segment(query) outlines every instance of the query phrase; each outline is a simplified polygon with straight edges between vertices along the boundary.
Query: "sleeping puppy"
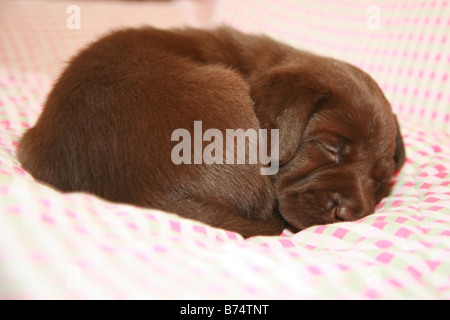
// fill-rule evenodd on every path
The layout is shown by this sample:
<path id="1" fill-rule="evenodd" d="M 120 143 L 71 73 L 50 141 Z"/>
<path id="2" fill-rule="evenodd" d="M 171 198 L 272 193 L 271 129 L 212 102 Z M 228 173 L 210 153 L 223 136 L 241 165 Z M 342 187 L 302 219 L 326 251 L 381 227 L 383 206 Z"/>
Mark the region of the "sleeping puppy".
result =
<path id="1" fill-rule="evenodd" d="M 389 191 L 391 178 L 404 162 L 404 148 L 398 124 L 389 104 L 379 87 L 366 73 L 346 63 L 295 49 L 264 36 L 247 35 L 229 28 L 210 30 L 188 29 L 162 30 L 147 27 L 117 31 L 107 35 L 89 46 L 72 59 L 50 93 L 38 122 L 22 137 L 18 150 L 18 157 L 24 168 L 38 180 L 65 192 L 85 191 L 109 200 L 165 210 L 221 228 L 237 232 L 246 237 L 258 235 L 278 235 L 286 226 L 299 230 L 313 225 L 355 220 L 374 212 L 374 208 Z M 262 151 L 264 145 L 269 151 L 271 163 L 250 160 L 251 154 Z M 262 128 L 276 134 L 259 145 L 261 135 L 245 135 L 249 132 L 263 132 Z M 221 142 L 219 133 L 225 137 L 229 130 L 234 130 L 236 140 Z M 262 172 L 269 167 L 275 167 L 271 175 Z M 246 151 L 244 161 L 238 159 L 240 151 Z M 231 153 L 217 146 L 233 147 Z"/>

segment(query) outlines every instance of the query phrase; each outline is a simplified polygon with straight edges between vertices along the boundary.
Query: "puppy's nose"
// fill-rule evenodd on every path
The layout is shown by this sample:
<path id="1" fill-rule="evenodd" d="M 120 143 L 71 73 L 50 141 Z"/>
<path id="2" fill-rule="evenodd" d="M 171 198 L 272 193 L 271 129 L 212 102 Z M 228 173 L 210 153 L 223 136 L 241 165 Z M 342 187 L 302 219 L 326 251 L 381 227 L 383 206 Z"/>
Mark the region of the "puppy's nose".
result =
<path id="1" fill-rule="evenodd" d="M 357 220 L 358 213 L 348 206 L 342 205 L 341 205 L 337 207 L 336 210 L 335 214 L 337 219 L 344 221 L 352 221 Z"/>

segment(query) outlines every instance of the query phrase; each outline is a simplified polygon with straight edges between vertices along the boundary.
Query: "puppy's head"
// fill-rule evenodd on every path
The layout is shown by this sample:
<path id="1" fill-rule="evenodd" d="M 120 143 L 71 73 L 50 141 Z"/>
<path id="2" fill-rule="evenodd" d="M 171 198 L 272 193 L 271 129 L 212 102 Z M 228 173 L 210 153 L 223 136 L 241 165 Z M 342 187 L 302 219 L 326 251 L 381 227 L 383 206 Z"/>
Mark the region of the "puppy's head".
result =
<path id="1" fill-rule="evenodd" d="M 405 154 L 403 143 L 398 124 L 389 104 L 377 84 L 365 73 L 359 69 L 346 63 L 332 59 L 307 55 L 298 62 L 273 68 L 251 79 L 252 97 L 255 103 L 255 110 L 263 128 L 278 128 L 280 137 L 279 146 L 279 156 L 280 168 L 273 180 L 277 194 L 279 212 L 287 222 L 295 228 L 302 229 L 313 225 L 356 220 L 374 212 L 376 205 L 389 193 L 392 176 L 403 165 Z"/>

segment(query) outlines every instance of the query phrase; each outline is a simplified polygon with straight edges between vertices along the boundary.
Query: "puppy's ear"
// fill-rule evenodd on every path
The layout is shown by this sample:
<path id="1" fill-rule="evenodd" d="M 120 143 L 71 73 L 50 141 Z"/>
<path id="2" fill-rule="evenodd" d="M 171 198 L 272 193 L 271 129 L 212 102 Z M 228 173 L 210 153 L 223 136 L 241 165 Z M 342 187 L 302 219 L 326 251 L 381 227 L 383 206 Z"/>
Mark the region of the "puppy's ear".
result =
<path id="1" fill-rule="evenodd" d="M 404 164 L 406 155 L 402 136 L 401 134 L 400 127 L 398 122 L 397 117 L 395 117 L 397 128 L 396 139 L 396 143 L 394 156 L 395 166 L 395 171 L 398 171 L 403 165 Z"/>
<path id="2" fill-rule="evenodd" d="M 262 129 L 279 129 L 279 165 L 285 164 L 291 160 L 295 154 L 301 141 L 303 133 L 311 116 L 327 101 L 330 95 L 330 91 L 319 85 L 314 77 L 307 72 L 291 66 L 282 66 L 272 68 L 265 72 L 257 75 L 249 79 L 251 96 L 254 102 L 255 112 L 259 120 Z"/>

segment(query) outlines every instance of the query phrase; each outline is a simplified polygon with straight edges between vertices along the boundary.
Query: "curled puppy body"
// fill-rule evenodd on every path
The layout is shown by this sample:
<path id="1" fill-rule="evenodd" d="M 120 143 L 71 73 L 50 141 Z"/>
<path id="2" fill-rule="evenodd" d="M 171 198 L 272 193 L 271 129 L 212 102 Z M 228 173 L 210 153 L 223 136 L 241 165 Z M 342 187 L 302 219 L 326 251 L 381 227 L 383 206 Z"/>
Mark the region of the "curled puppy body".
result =
<path id="1" fill-rule="evenodd" d="M 263 36 L 246 35 L 228 28 L 212 30 L 186 29 L 162 30 L 147 27 L 114 32 L 100 39 L 74 57 L 55 85 L 35 126 L 25 133 L 19 145 L 18 157 L 23 166 L 37 179 L 63 191 L 86 191 L 110 200 L 165 210 L 239 233 L 246 237 L 257 235 L 277 235 L 289 224 L 297 230 L 316 224 L 355 219 L 373 212 L 375 206 L 388 191 L 392 174 L 404 162 L 404 150 L 399 129 L 389 105 L 380 89 L 367 74 L 348 64 L 295 49 Z M 183 128 L 194 133 L 194 121 L 202 120 L 203 131 L 213 127 L 225 133 L 227 129 L 279 129 L 279 172 L 273 176 L 261 175 L 262 163 L 228 164 L 175 164 L 170 157 L 175 143 L 170 139 L 175 129 Z M 250 141 L 248 149 L 256 148 L 255 141 Z"/>

